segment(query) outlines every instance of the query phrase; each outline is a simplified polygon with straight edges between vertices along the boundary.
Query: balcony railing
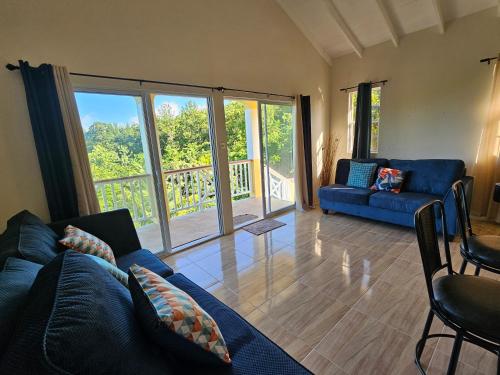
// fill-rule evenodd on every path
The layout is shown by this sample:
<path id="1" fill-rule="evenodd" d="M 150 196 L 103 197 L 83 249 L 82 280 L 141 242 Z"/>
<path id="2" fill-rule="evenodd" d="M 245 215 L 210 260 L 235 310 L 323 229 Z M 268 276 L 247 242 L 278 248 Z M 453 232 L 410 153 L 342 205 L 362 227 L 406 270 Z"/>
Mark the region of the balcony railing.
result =
<path id="1" fill-rule="evenodd" d="M 178 216 L 192 212 L 202 211 L 215 205 L 215 181 L 212 166 L 202 166 L 198 167 L 163 172 L 169 212 L 170 217 Z M 153 180 L 150 174 L 95 181 L 95 187 L 102 212 L 121 208 L 128 208 L 136 222 L 140 225 L 152 223 L 157 217 L 154 200 L 150 198 L 154 196 Z M 253 195 L 252 169 L 252 160 L 230 161 L 231 196 L 235 198 Z"/>

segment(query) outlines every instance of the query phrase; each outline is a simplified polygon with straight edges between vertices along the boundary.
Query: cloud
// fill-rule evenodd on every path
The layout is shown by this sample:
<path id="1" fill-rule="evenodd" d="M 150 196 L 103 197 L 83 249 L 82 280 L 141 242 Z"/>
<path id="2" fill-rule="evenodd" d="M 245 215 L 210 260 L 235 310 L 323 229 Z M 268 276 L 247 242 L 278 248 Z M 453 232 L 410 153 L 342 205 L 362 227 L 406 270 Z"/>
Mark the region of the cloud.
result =
<path id="1" fill-rule="evenodd" d="M 138 116 L 134 116 L 132 117 L 128 120 L 129 125 L 130 124 L 139 124 L 139 120 Z"/>
<path id="2" fill-rule="evenodd" d="M 81 117 L 81 123 L 84 130 L 87 131 L 90 126 L 95 122 L 95 120 L 91 114 L 87 114 Z"/>
<path id="3" fill-rule="evenodd" d="M 179 115 L 181 110 L 180 106 L 176 103 L 174 102 L 165 101 L 155 107 L 155 112 L 157 116 L 158 116 L 165 112 L 169 109 L 174 116 L 178 116 Z"/>

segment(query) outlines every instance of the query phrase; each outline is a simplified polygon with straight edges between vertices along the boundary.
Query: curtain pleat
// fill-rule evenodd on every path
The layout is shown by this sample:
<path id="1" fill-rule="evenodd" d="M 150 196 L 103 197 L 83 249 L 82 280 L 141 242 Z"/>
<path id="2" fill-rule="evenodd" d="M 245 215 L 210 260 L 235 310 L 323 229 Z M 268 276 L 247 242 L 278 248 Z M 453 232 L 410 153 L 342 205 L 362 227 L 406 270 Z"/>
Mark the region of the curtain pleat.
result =
<path id="1" fill-rule="evenodd" d="M 69 152 L 71 160 L 78 204 L 79 216 L 92 214 L 100 212 L 100 208 L 92 178 L 91 170 L 86 147 L 83 131 L 69 74 L 65 67 L 57 66 L 53 66 L 56 87 L 60 105 Z"/>
<path id="2" fill-rule="evenodd" d="M 355 159 L 363 159 L 370 158 L 371 132 L 371 82 L 366 83 L 362 83 L 358 85 L 355 125 L 354 134 L 352 158 Z"/>
<path id="3" fill-rule="evenodd" d="M 494 69 L 493 78 L 493 84 L 489 110 L 486 124 L 481 133 L 481 137 L 475 163 L 473 167 L 472 174 L 474 177 L 474 187 L 472 205 L 472 213 L 477 216 L 484 217 L 495 221 L 500 222 L 500 216 L 499 203 L 493 201 L 493 196 L 494 186 L 496 182 L 500 182 L 500 162 L 499 158 L 500 150 L 500 61 L 498 59 Z"/>
<path id="4" fill-rule="evenodd" d="M 49 210 L 52 222 L 78 216 L 78 203 L 70 155 L 54 77 L 52 66 L 45 63 L 36 68 L 31 66 L 26 62 L 20 60 L 19 64 L 25 88 L 27 101 L 34 138 Z"/>
<path id="5" fill-rule="evenodd" d="M 310 139 L 311 118 L 310 115 L 310 98 L 298 95 L 295 99 L 296 108 L 295 141 L 295 192 L 296 206 L 298 209 L 307 210 L 313 206 L 312 197 L 312 167 L 310 151 L 311 150 Z M 308 173 L 311 177 L 311 181 L 308 184 Z M 310 163 L 309 167 L 306 165 Z M 309 157 L 307 155 L 309 151 Z"/>

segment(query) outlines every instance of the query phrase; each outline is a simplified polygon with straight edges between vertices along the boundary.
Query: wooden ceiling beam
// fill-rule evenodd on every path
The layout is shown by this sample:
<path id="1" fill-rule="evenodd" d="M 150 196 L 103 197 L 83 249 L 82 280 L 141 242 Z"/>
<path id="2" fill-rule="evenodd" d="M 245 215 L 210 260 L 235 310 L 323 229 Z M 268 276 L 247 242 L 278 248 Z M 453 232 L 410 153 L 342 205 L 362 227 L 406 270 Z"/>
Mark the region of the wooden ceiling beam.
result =
<path id="1" fill-rule="evenodd" d="M 374 0 L 384 20 L 392 41 L 395 47 L 398 47 L 399 43 L 399 37 L 396 31 L 394 23 L 389 13 L 385 3 L 384 0 Z"/>
<path id="2" fill-rule="evenodd" d="M 328 9 L 330 14 L 339 27 L 341 31 L 353 49 L 356 54 L 360 57 L 362 57 L 363 47 L 348 25 L 342 16 L 339 12 L 333 1 L 334 0 L 324 0 L 325 3 Z"/>
<path id="3" fill-rule="evenodd" d="M 441 34 L 444 34 L 445 30 L 445 24 L 440 0 L 431 0 L 431 2 L 435 16 L 438 29 Z"/>

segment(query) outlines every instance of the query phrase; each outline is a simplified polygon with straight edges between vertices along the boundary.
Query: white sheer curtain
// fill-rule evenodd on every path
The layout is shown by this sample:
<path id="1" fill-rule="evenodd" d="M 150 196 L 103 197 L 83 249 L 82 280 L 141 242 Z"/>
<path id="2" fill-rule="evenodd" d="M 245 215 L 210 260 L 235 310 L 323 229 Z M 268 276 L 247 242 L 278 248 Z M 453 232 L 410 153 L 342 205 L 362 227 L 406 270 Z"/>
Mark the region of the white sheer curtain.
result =
<path id="1" fill-rule="evenodd" d="M 490 104 L 487 121 L 481 133 L 481 138 L 473 171 L 474 179 L 475 177 L 474 186 L 472 208 L 472 213 L 477 216 L 484 217 L 500 223 L 500 212 L 499 208 L 500 204 L 493 201 L 493 192 L 495 183 L 500 181 L 500 89 L 500 54 L 494 69 L 493 78 L 493 85 Z"/>
<path id="2" fill-rule="evenodd" d="M 84 138 L 84 136 L 68 71 L 65 67 L 53 66 L 54 77 L 60 105 L 73 171 L 78 201 L 79 215 L 87 215 L 100 212 L 100 209 L 94 186 Z"/>

